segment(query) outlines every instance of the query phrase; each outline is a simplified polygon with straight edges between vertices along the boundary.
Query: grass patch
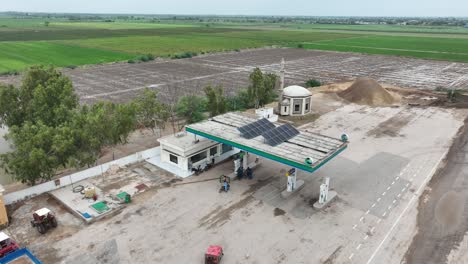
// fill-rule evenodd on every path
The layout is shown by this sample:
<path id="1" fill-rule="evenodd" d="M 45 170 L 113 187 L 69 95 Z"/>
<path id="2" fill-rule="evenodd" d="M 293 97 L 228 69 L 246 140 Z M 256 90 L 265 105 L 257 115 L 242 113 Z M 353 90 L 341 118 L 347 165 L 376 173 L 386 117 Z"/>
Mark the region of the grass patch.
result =
<path id="1" fill-rule="evenodd" d="M 91 48 L 86 48 L 55 43 L 43 42 L 0 42 L 0 72 L 5 72 L 22 70 L 30 66 L 38 64 L 49 64 L 63 67 L 73 65 L 73 66 L 78 65 L 104 63 L 109 62 L 126 60 L 134 56 L 131 55 L 110 51 Z"/>

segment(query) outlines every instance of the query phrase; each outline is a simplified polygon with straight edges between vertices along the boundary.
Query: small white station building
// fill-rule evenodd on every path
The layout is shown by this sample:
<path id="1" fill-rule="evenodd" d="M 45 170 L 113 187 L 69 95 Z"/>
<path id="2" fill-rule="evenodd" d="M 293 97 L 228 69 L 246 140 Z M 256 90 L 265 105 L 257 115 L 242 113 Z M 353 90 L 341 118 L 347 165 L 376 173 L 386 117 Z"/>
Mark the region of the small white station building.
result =
<path id="1" fill-rule="evenodd" d="M 310 91 L 303 87 L 296 85 L 292 85 L 294 86 L 289 86 L 283 89 L 282 93 L 281 104 L 281 108 L 280 115 L 285 116 L 298 116 L 305 115 L 311 112 L 311 99 L 312 95 Z"/>
<path id="2" fill-rule="evenodd" d="M 227 145 L 210 140 L 206 138 L 197 136 L 193 134 L 188 134 L 185 132 L 181 132 L 174 135 L 167 136 L 159 139 L 161 151 L 161 162 L 163 162 L 175 166 L 184 171 L 191 172 L 193 168 L 198 168 L 198 166 L 204 167 L 213 162 L 218 163 L 226 159 L 239 152 L 240 150 Z"/>
<path id="3" fill-rule="evenodd" d="M 279 98 L 277 113 L 282 116 L 302 116 L 311 113 L 311 101 L 312 95 L 310 91 L 302 86 L 294 85 L 284 88 L 285 78 L 285 62 L 283 58 L 281 62 L 280 75 L 280 82 L 278 94 L 280 95 Z"/>

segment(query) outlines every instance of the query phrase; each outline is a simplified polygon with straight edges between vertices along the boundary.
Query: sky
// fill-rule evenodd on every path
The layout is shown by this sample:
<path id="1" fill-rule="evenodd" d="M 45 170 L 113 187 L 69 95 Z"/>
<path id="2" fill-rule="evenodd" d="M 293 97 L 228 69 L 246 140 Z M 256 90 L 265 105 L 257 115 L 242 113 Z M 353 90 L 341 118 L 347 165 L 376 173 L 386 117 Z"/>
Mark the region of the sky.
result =
<path id="1" fill-rule="evenodd" d="M 274 15 L 297 16 L 435 16 L 440 17 L 449 16 L 468 17 L 468 0 L 462 0 L 290 0 L 286 1 L 270 0 L 233 0 L 227 1 L 215 0 L 88 0 L 0 0 L 0 11 L 44 12 L 53 13 L 108 13 L 131 14 L 169 14 L 232 15 Z"/>

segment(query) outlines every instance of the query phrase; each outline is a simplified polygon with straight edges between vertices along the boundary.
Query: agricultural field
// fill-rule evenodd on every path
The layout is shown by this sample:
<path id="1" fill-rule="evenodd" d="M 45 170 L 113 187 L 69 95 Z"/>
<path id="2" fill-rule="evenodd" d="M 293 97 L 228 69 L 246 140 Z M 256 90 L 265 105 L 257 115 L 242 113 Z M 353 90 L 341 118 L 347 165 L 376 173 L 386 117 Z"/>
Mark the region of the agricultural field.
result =
<path id="1" fill-rule="evenodd" d="M 468 62 L 468 29 L 461 27 L 445 27 L 381 25 L 343 25 L 268 23 L 212 23 L 163 20 L 163 22 L 146 20 L 84 21 L 71 21 L 64 18 L 24 18 L 0 17 L 0 73 L 19 71 L 36 64 L 50 64 L 61 67 L 72 65 L 76 66 L 109 62 L 124 61 L 150 53 L 158 57 L 169 57 L 188 52 L 196 54 L 272 46 L 283 47 L 302 47 L 310 49 L 403 56 L 427 59 Z"/>
<path id="2" fill-rule="evenodd" d="M 135 56 L 131 55 L 112 51 L 81 47 L 49 42 L 34 41 L 28 42 L 0 42 L 0 72 L 7 72 L 22 69 L 32 65 L 38 64 L 53 65 L 63 67 L 73 67 L 79 65 L 104 63 L 129 59 Z"/>
<path id="3" fill-rule="evenodd" d="M 304 48 L 311 49 L 350 52 L 354 52 L 372 54 L 378 54 L 404 56 L 429 59 L 456 61 L 468 61 L 468 40 L 464 39 L 426 38 L 428 37 L 405 37 L 405 38 L 393 36 L 365 36 L 353 38 L 320 41 L 304 44 Z"/>

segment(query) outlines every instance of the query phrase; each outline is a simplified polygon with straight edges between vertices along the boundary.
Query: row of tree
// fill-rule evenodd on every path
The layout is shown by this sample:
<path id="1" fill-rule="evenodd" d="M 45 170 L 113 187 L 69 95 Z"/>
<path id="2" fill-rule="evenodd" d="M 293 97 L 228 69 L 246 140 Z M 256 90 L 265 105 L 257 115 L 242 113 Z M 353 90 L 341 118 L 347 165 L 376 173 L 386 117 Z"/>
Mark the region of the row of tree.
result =
<path id="1" fill-rule="evenodd" d="M 78 168 L 94 165 L 99 157 L 103 148 L 127 142 L 129 135 L 138 128 L 156 129 L 163 130 L 168 122 L 171 123 L 174 132 L 180 129 L 182 124 L 199 122 L 207 116 L 215 116 L 230 111 L 262 106 L 274 99 L 277 76 L 272 74 L 263 74 L 257 67 L 250 76 L 251 83 L 247 90 L 241 90 L 236 96 L 226 97 L 221 86 L 208 86 L 204 88 L 205 96 L 188 95 L 180 97 L 175 103 L 161 102 L 156 91 L 147 89 L 137 98 L 127 103 L 98 102 L 92 105 L 81 105 L 69 78 L 51 67 L 36 66 L 28 70 L 19 87 L 10 86 L 0 86 L 0 126 L 6 126 L 10 129 L 6 137 L 12 145 L 12 150 L 5 154 L 0 155 L 0 164 L 19 181 L 33 185 L 38 181 L 50 180 L 61 169 L 72 167 Z"/>

